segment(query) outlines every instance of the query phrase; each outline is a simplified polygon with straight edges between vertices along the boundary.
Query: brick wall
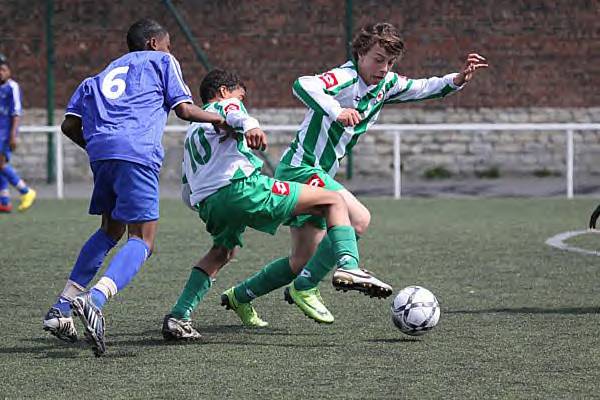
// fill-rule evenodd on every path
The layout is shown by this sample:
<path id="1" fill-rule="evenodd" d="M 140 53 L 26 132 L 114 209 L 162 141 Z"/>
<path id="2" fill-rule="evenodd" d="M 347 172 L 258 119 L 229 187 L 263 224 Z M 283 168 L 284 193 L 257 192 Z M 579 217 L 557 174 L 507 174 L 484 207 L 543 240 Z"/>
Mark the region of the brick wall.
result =
<path id="1" fill-rule="evenodd" d="M 413 77 L 441 74 L 458 68 L 464 55 L 473 49 L 487 56 L 492 66 L 468 91 L 443 102 L 411 104 L 412 108 L 438 109 L 444 107 L 474 108 L 481 107 L 588 107 L 600 105 L 600 34 L 597 22 L 600 18 L 600 0 L 530 0 L 526 1 L 498 0 L 467 1 L 403 0 L 354 1 L 354 27 L 371 21 L 388 20 L 402 29 L 408 50 L 405 58 L 397 68 L 402 74 Z M 344 0 L 237 1 L 231 0 L 180 0 L 174 1 L 213 64 L 237 70 L 248 82 L 251 107 L 294 107 L 299 105 L 291 95 L 291 85 L 296 76 L 318 72 L 345 61 Z M 78 83 L 86 76 L 98 71 L 125 51 L 124 35 L 131 22 L 143 16 L 154 18 L 164 24 L 172 34 L 173 53 L 181 60 L 187 82 L 194 91 L 205 72 L 165 6 L 160 1 L 54 0 L 56 105 L 63 106 Z M 45 1 L 1 0 L 0 5 L 0 51 L 10 56 L 16 78 L 23 87 L 26 107 L 45 107 Z"/>

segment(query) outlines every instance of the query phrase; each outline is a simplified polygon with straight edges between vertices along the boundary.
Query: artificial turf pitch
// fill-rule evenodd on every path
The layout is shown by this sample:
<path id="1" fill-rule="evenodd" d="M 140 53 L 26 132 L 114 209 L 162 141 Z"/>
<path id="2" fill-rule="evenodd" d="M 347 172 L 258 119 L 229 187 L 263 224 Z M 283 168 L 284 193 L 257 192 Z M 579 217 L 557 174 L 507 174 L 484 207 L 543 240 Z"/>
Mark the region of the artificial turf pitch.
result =
<path id="1" fill-rule="evenodd" d="M 269 261 L 289 253 L 289 235 L 285 227 L 274 237 L 248 230 L 245 237 L 246 245 L 222 272 L 194 316 L 194 324 L 204 336 L 203 342 L 184 345 L 164 343 L 160 333 L 161 321 L 178 296 L 193 264 L 211 244 L 202 222 L 176 200 L 163 200 L 156 250 L 132 284 L 106 306 L 108 354 L 97 360 L 84 342 L 67 346 L 41 330 L 41 318 L 62 288 L 82 243 L 98 227 L 99 219 L 87 215 L 86 200 L 41 200 L 25 214 L 0 215 L 0 267 L 2 294 L 0 302 L 0 398 L 42 398 L 63 399 L 87 395 L 98 398 L 263 398 L 326 399 L 407 398 L 592 398 L 600 396 L 600 338 L 600 258 L 552 249 L 543 242 L 559 232 L 584 228 L 595 200 L 531 199 L 413 199 L 398 201 L 387 199 L 363 199 L 373 214 L 370 229 L 360 242 L 362 264 L 398 289 L 415 284 L 430 288 L 437 296 L 442 308 L 441 322 L 431 333 L 416 339 L 404 335 L 391 324 L 389 306 L 392 299 L 376 300 L 357 293 L 335 292 L 327 279 L 322 285 L 322 295 L 337 321 L 329 326 L 317 325 L 283 300 L 282 289 L 254 302 L 260 315 L 271 324 L 267 329 L 244 329 L 233 312 L 219 307 L 219 294 Z M 599 236 L 588 235 L 572 239 L 574 244 L 594 250 L 600 248 Z"/>

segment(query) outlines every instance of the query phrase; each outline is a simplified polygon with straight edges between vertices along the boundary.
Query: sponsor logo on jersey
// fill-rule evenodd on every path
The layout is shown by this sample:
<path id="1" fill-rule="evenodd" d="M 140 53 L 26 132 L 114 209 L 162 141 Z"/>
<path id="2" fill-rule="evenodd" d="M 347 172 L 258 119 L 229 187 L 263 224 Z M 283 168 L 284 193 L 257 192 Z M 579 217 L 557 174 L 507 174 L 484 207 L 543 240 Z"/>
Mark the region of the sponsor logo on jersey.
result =
<path id="1" fill-rule="evenodd" d="M 224 107 L 224 111 L 226 114 L 232 111 L 236 111 L 240 110 L 240 108 L 237 104 L 233 103 L 230 103 Z"/>
<path id="2" fill-rule="evenodd" d="M 325 83 L 326 89 L 330 89 L 332 87 L 337 85 L 338 83 L 336 76 L 331 72 L 326 72 L 319 76 L 320 79 Z"/>
<path id="3" fill-rule="evenodd" d="M 325 185 L 324 181 L 315 173 L 307 180 L 306 184 L 310 186 L 319 187 L 324 187 Z"/>
<path id="4" fill-rule="evenodd" d="M 275 181 L 271 189 L 274 194 L 285 196 L 289 195 L 290 191 L 288 182 L 276 181 Z"/>
<path id="5" fill-rule="evenodd" d="M 376 101 L 378 102 L 382 100 L 384 96 L 384 92 L 383 90 L 379 92 L 376 97 Z"/>

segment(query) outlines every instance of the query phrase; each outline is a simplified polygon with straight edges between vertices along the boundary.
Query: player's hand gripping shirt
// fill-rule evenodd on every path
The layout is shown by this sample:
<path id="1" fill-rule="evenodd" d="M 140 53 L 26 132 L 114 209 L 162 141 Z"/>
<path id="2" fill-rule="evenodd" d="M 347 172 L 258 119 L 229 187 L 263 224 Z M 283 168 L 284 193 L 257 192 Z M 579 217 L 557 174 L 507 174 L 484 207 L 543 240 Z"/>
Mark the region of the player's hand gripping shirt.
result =
<path id="1" fill-rule="evenodd" d="M 350 61 L 341 66 L 317 76 L 304 76 L 297 79 L 293 86 L 293 93 L 309 108 L 295 138 L 280 160 L 288 165 L 297 166 L 302 165 L 319 166 L 333 177 L 339 167 L 339 162 L 356 143 L 361 135 L 376 121 L 384 104 L 410 102 L 443 97 L 459 89 L 452 81 L 457 74 L 449 74 L 442 77 L 434 77 L 423 79 L 410 79 L 389 71 L 377 85 L 366 85 L 360 77 L 354 63 Z M 335 120 L 343 108 L 354 108 L 363 116 L 361 122 L 353 127 L 345 127 Z"/>
<path id="2" fill-rule="evenodd" d="M 138 51 L 128 53 L 110 63 L 104 70 L 97 75 L 84 80 L 75 91 L 67 107 L 66 115 L 73 115 L 82 118 L 83 133 L 90 162 L 108 159 L 119 159 L 138 163 L 155 168 L 160 168 L 164 156 L 164 152 L 161 141 L 169 111 L 179 104 L 185 102 L 192 102 L 191 92 L 183 80 L 179 64 L 173 56 L 167 53 L 158 51 Z"/>
<path id="3" fill-rule="evenodd" d="M 9 136 L 12 125 L 12 119 L 14 116 L 18 116 L 22 115 L 21 97 L 20 89 L 18 83 L 11 79 L 8 79 L 4 84 L 0 85 L 0 140 L 7 139 Z"/>
<path id="4" fill-rule="evenodd" d="M 234 137 L 217 132 L 212 124 L 206 123 L 192 123 L 188 129 L 184 144 L 184 156 L 182 166 L 183 182 L 189 184 L 189 204 L 184 197 L 184 201 L 189 205 L 195 205 L 222 187 L 229 185 L 233 180 L 246 178 L 262 167 L 262 161 L 251 151 L 247 145 L 244 133 L 259 126 L 258 121 L 249 116 L 243 104 L 237 99 L 231 98 L 219 102 L 209 103 L 203 108 L 207 111 L 218 113 L 225 118 L 227 124 L 236 130 Z"/>

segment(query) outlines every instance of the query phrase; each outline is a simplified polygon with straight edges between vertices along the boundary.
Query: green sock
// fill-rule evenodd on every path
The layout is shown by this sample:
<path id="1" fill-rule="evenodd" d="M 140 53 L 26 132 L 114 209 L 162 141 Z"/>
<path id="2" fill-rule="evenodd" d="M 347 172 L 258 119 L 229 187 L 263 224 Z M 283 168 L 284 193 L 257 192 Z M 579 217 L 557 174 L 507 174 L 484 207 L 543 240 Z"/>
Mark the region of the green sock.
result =
<path id="1" fill-rule="evenodd" d="M 328 237 L 331 239 L 333 251 L 335 255 L 336 266 L 340 268 L 350 270 L 359 268 L 359 255 L 357 243 L 357 237 L 354 228 L 351 226 L 334 226 L 328 229 Z"/>
<path id="2" fill-rule="evenodd" d="M 289 257 L 277 259 L 268 264 L 258 272 L 237 285 L 234 289 L 234 293 L 237 300 L 241 303 L 248 303 L 256 298 L 264 295 L 289 283 L 294 279 L 296 275 L 292 271 L 289 264 Z"/>
<path id="3" fill-rule="evenodd" d="M 315 253 L 294 281 L 294 287 L 298 290 L 307 290 L 316 287 L 335 266 L 335 256 L 333 250 L 331 240 L 327 234 L 320 243 Z"/>
<path id="4" fill-rule="evenodd" d="M 338 266 L 344 269 L 354 269 L 358 268 L 358 254 L 357 237 L 352 226 L 335 226 L 330 228 L 328 233 L 323 239 L 319 245 L 316 252 L 294 281 L 294 287 L 298 290 L 307 290 L 316 287 L 334 267 Z"/>
<path id="5" fill-rule="evenodd" d="M 212 285 L 210 277 L 202 270 L 200 268 L 194 267 L 180 297 L 171 311 L 171 315 L 178 319 L 190 319 L 191 314 L 208 291 Z"/>

